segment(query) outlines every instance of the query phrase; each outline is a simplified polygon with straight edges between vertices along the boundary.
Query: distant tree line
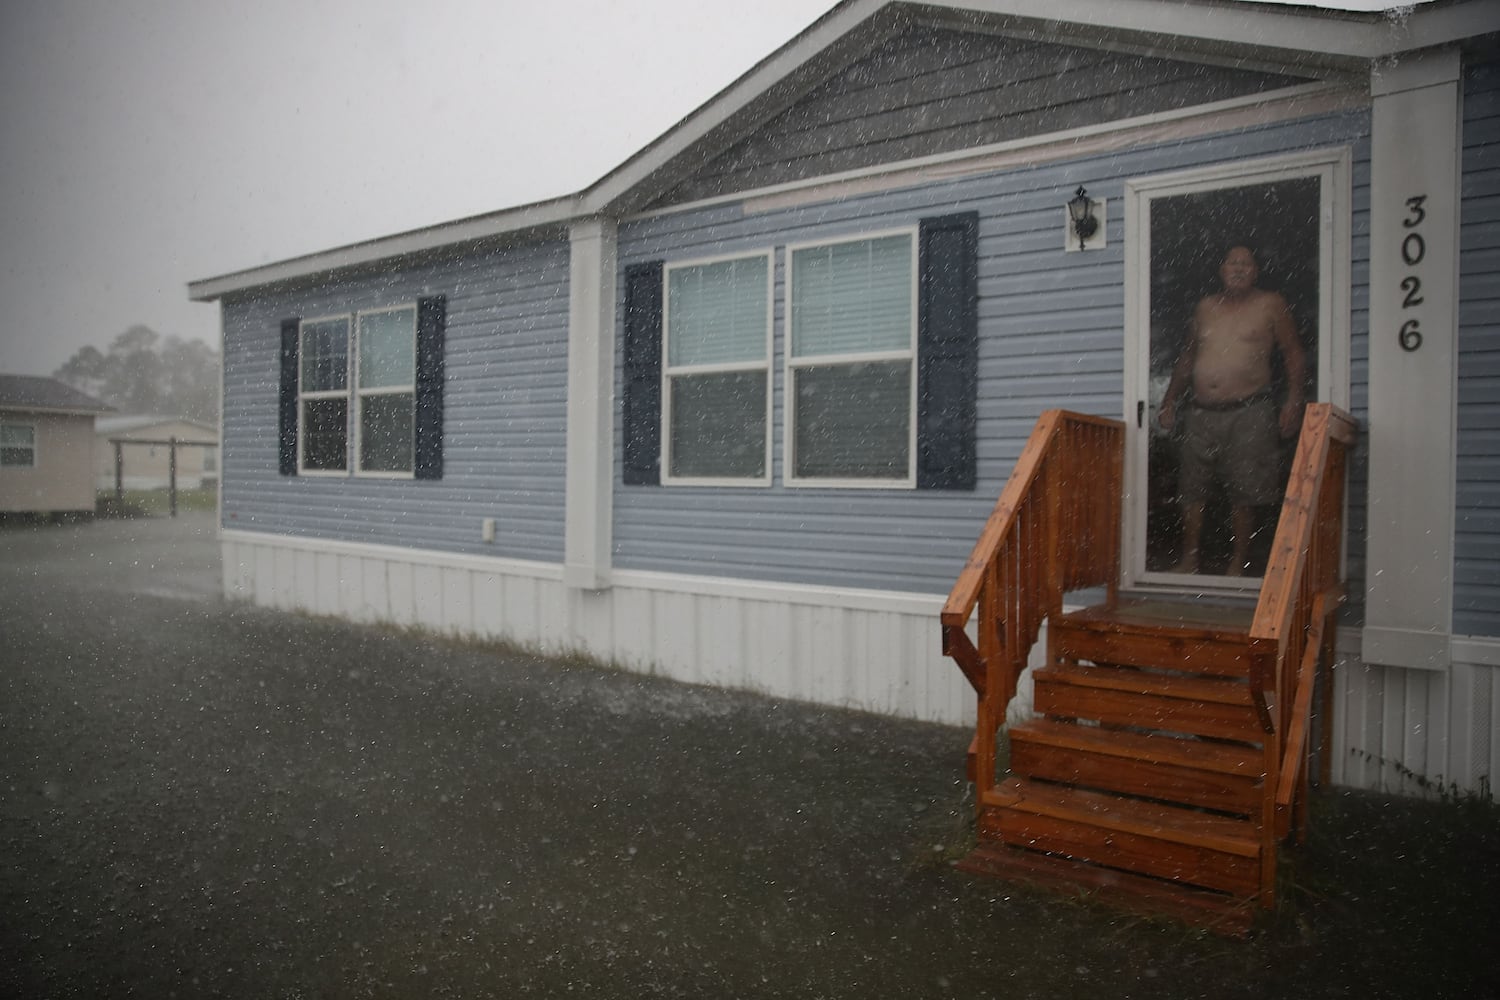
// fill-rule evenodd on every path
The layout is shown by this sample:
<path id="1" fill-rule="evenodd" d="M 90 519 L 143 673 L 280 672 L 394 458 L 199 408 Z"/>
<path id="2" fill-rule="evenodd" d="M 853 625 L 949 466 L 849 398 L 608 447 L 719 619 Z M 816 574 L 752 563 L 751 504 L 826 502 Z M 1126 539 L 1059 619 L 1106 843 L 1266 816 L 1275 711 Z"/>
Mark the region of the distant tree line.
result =
<path id="1" fill-rule="evenodd" d="M 218 420 L 220 355 L 202 341 L 160 335 L 146 326 L 136 324 L 117 336 L 104 352 L 90 345 L 80 349 L 53 374 L 58 380 L 95 397 L 124 414 L 178 416 L 216 424 Z"/>

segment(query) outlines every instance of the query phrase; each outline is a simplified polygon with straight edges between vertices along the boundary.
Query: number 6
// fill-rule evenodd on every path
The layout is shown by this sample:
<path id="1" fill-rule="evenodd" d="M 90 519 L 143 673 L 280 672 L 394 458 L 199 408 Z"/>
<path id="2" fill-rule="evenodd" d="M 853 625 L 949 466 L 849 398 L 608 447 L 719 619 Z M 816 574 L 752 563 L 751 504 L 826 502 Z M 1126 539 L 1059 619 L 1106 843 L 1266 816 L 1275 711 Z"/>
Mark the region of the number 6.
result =
<path id="1" fill-rule="evenodd" d="M 1419 349 L 1423 341 L 1418 319 L 1411 319 L 1402 324 L 1398 337 L 1401 348 L 1408 352 L 1413 352 Z"/>

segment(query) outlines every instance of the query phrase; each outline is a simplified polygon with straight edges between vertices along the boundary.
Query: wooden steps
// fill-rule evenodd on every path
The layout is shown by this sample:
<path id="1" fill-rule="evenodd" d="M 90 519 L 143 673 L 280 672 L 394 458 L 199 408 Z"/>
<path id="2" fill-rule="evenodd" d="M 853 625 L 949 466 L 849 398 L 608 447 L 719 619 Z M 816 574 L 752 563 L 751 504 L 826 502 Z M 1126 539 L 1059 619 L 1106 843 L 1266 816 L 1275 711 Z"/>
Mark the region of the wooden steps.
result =
<path id="1" fill-rule="evenodd" d="M 1049 720 L 1035 720 L 1013 726 L 1010 732 L 1010 757 L 1012 773 L 1050 782 L 1170 802 L 1249 817 L 1257 816 L 1264 786 L 1264 764 L 1261 749 L 1238 743 L 1184 740 L 1164 735 L 1117 731 Z"/>
<path id="2" fill-rule="evenodd" d="M 1079 860 L 1206 889 L 1246 896 L 1257 890 L 1259 875 L 1259 841 L 1250 823 L 1203 811 L 1016 777 L 1011 777 L 983 796 L 985 810 L 980 822 L 981 835 L 1009 845 L 1064 855 Z"/>
<path id="3" fill-rule="evenodd" d="M 1092 720 L 1106 725 L 1168 731 L 1225 739 L 1256 739 L 1259 724 L 1247 683 L 1133 668 L 1093 667 L 1061 664 L 1035 672 L 1035 710 L 1046 715 Z"/>
<path id="4" fill-rule="evenodd" d="M 1034 885 L 1060 894 L 1095 898 L 1111 907 L 1148 917 L 1167 918 L 1229 936 L 1246 936 L 1252 927 L 1256 910 L 1252 901 L 1178 884 L 1171 884 L 1132 873 L 1077 861 L 1066 857 L 1010 847 L 985 840 L 958 864 L 960 871 Z"/>
<path id="5" fill-rule="evenodd" d="M 979 794 L 978 847 L 964 868 L 1052 885 L 1065 884 L 1134 901 L 1136 909 L 1161 912 L 1237 934 L 1248 928 L 1255 901 L 1267 904 L 1268 840 L 1263 831 L 1267 790 L 1263 724 L 1248 682 L 1255 656 L 1239 609 L 1207 611 L 1200 605 L 1180 617 L 1163 605 L 1129 604 L 1062 615 L 1048 625 L 1049 664 L 1034 673 L 1034 707 L 1040 718 L 1010 726 L 1010 774 Z"/>

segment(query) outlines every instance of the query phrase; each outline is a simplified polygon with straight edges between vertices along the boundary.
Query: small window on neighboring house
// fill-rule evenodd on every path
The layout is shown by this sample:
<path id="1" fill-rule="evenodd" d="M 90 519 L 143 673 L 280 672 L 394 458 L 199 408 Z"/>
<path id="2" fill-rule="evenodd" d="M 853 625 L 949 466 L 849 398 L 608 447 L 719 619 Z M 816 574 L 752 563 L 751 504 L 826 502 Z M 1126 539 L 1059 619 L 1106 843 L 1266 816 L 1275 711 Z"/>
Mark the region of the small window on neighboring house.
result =
<path id="1" fill-rule="evenodd" d="M 27 424 L 7 423 L 0 425 L 0 467 L 31 468 L 36 465 L 35 444 L 35 428 Z"/>
<path id="2" fill-rule="evenodd" d="M 298 436 L 301 443 L 299 467 L 302 472 L 346 472 L 348 467 L 349 365 L 349 316 L 339 316 L 302 321 L 300 331 L 299 423 Z"/>
<path id="3" fill-rule="evenodd" d="M 672 265 L 665 269 L 663 404 L 665 475 L 666 482 L 709 484 L 769 484 L 770 450 L 771 252 L 756 255 Z"/>
<path id="4" fill-rule="evenodd" d="M 410 306 L 363 312 L 357 314 L 357 378 L 356 401 L 357 412 L 358 470 L 362 473 L 409 475 L 413 470 L 414 442 L 416 346 L 416 309 Z"/>
<path id="5" fill-rule="evenodd" d="M 788 484 L 915 486 L 916 314 L 915 231 L 904 232 L 796 247 L 789 250 L 786 451 Z"/>

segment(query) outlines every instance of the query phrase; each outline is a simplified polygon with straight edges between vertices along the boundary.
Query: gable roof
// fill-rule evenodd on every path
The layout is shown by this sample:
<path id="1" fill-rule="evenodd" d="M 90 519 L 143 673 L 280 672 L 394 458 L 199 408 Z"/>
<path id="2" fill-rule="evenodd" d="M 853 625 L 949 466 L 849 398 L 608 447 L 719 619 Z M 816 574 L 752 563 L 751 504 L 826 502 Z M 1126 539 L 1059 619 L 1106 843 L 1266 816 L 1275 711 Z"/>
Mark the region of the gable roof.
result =
<path id="1" fill-rule="evenodd" d="M 217 429 L 214 425 L 201 421 L 178 416 L 142 415 L 122 415 L 101 418 L 95 422 L 95 434 L 116 433 L 126 433 L 166 424 L 178 424 L 191 426 L 207 433 L 216 433 Z"/>
<path id="2" fill-rule="evenodd" d="M 50 377 L 0 374 L 0 409 L 82 414 L 112 412 L 113 408 L 91 396 Z"/>
<path id="3" fill-rule="evenodd" d="M 542 235 L 564 236 L 570 222 L 591 216 L 620 217 L 646 209 L 692 173 L 895 34 L 918 22 L 1014 36 L 1266 71 L 1366 81 L 1376 61 L 1494 33 L 1500 22 L 1500 0 L 1443 0 L 1387 13 L 1350 12 L 1311 7 L 1215 0 L 845 0 L 590 187 L 575 194 L 384 237 L 189 283 L 189 297 L 206 302 L 245 290 L 420 256 L 456 246 Z"/>

